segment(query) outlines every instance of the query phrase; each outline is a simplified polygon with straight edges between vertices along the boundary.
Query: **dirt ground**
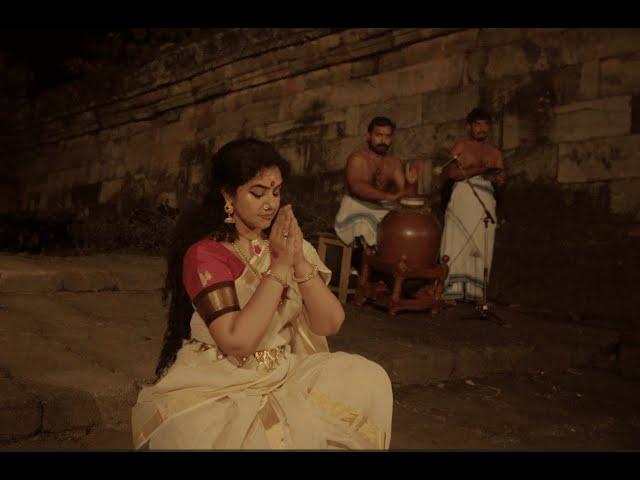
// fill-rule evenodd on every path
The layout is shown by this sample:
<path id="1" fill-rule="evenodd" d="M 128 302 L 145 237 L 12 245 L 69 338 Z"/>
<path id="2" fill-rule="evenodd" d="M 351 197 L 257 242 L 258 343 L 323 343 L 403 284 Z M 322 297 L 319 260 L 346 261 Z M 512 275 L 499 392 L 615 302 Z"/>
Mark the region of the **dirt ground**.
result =
<path id="1" fill-rule="evenodd" d="M 568 321 L 564 312 L 541 316 L 518 306 L 501 306 L 498 310 L 506 325 L 466 317 L 474 311 L 464 304 L 447 310 L 435 317 L 425 313 L 407 313 L 392 317 L 372 306 L 359 307 L 349 304 L 344 329 L 329 341 L 332 349 L 358 353 L 380 363 L 390 375 L 394 389 L 392 450 L 640 450 L 640 386 L 636 369 L 623 362 L 625 332 Z M 0 436 L 0 450 L 130 450 L 129 413 L 141 382 L 152 376 L 167 316 L 158 291 L 163 267 L 160 259 L 124 255 L 58 259 L 39 257 L 0 255 Z"/>

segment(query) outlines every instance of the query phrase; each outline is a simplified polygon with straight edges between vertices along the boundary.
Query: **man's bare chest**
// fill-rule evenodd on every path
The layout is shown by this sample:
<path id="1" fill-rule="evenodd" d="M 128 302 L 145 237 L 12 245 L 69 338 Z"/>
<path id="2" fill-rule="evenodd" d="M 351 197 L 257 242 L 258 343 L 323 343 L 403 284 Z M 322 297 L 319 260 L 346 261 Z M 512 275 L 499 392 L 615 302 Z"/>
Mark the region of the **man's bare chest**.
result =
<path id="1" fill-rule="evenodd" d="M 491 165 L 495 163 L 497 159 L 497 155 L 496 150 L 487 145 L 466 145 L 462 153 L 461 157 L 465 164 L 470 166 L 485 165 Z"/>

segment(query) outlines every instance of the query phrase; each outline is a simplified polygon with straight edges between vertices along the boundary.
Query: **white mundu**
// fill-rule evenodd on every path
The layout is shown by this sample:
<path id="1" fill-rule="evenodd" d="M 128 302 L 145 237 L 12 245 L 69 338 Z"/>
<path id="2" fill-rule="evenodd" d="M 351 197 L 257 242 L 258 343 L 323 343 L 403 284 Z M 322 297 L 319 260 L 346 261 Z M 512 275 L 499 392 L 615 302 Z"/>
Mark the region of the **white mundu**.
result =
<path id="1" fill-rule="evenodd" d="M 470 186 L 464 181 L 459 181 L 454 184 L 452 194 L 445 213 L 445 226 L 441 243 L 441 257 L 447 255 L 450 259 L 448 264 L 450 269 L 445 288 L 444 298 L 455 300 L 477 300 L 482 298 L 484 285 L 483 272 L 485 261 L 485 230 L 483 221 L 485 217 L 485 213 L 479 201 L 474 195 Z M 495 220 L 496 205 L 493 186 L 490 181 L 480 176 L 475 176 L 469 180 Z M 486 262 L 489 275 L 492 262 L 495 233 L 495 224 L 489 222 L 487 231 Z"/>
<path id="2" fill-rule="evenodd" d="M 351 244 L 355 238 L 362 236 L 369 247 L 377 245 L 377 233 L 378 225 L 390 211 L 376 204 L 358 199 L 346 194 L 342 198 L 339 210 L 336 216 L 334 226 L 337 236 L 347 245 Z"/>

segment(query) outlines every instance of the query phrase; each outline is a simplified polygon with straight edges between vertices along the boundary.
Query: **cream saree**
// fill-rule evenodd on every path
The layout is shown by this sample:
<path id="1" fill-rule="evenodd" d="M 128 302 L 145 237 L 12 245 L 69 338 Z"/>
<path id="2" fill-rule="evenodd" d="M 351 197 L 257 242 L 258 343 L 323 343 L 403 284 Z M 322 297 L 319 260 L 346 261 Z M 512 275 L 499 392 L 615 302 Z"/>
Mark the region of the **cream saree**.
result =
<path id="1" fill-rule="evenodd" d="M 341 352 L 330 353 L 326 339 L 311 332 L 297 283 L 292 283 L 259 347 L 265 353 L 250 357 L 243 365 L 231 357 L 222 357 L 203 321 L 195 311 L 191 320 L 191 339 L 184 342 L 175 362 L 157 383 L 143 388 L 132 411 L 133 444 L 135 449 L 389 449 L 393 401 L 390 381 L 385 371 L 378 365 L 358 355 Z M 250 268 L 246 268 L 234 284 L 241 307 L 247 303 L 260 281 Z M 309 261 L 318 265 L 320 274 L 327 284 L 332 274 L 320 261 L 314 248 L 305 241 L 304 254 Z M 253 257 L 250 264 L 260 272 L 267 271 L 270 262 L 268 250 L 262 247 L 260 254 Z"/>

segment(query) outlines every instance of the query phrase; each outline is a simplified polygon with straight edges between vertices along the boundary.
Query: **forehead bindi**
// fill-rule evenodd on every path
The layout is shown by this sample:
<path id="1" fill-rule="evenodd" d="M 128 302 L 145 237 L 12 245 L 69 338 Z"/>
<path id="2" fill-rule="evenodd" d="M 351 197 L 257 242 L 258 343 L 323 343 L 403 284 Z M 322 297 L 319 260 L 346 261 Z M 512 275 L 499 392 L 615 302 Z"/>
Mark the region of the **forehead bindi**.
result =
<path id="1" fill-rule="evenodd" d="M 283 182 L 282 176 L 278 168 L 272 168 L 263 170 L 255 177 L 249 183 L 250 186 L 259 186 L 263 187 L 272 188 L 279 186 Z"/>

